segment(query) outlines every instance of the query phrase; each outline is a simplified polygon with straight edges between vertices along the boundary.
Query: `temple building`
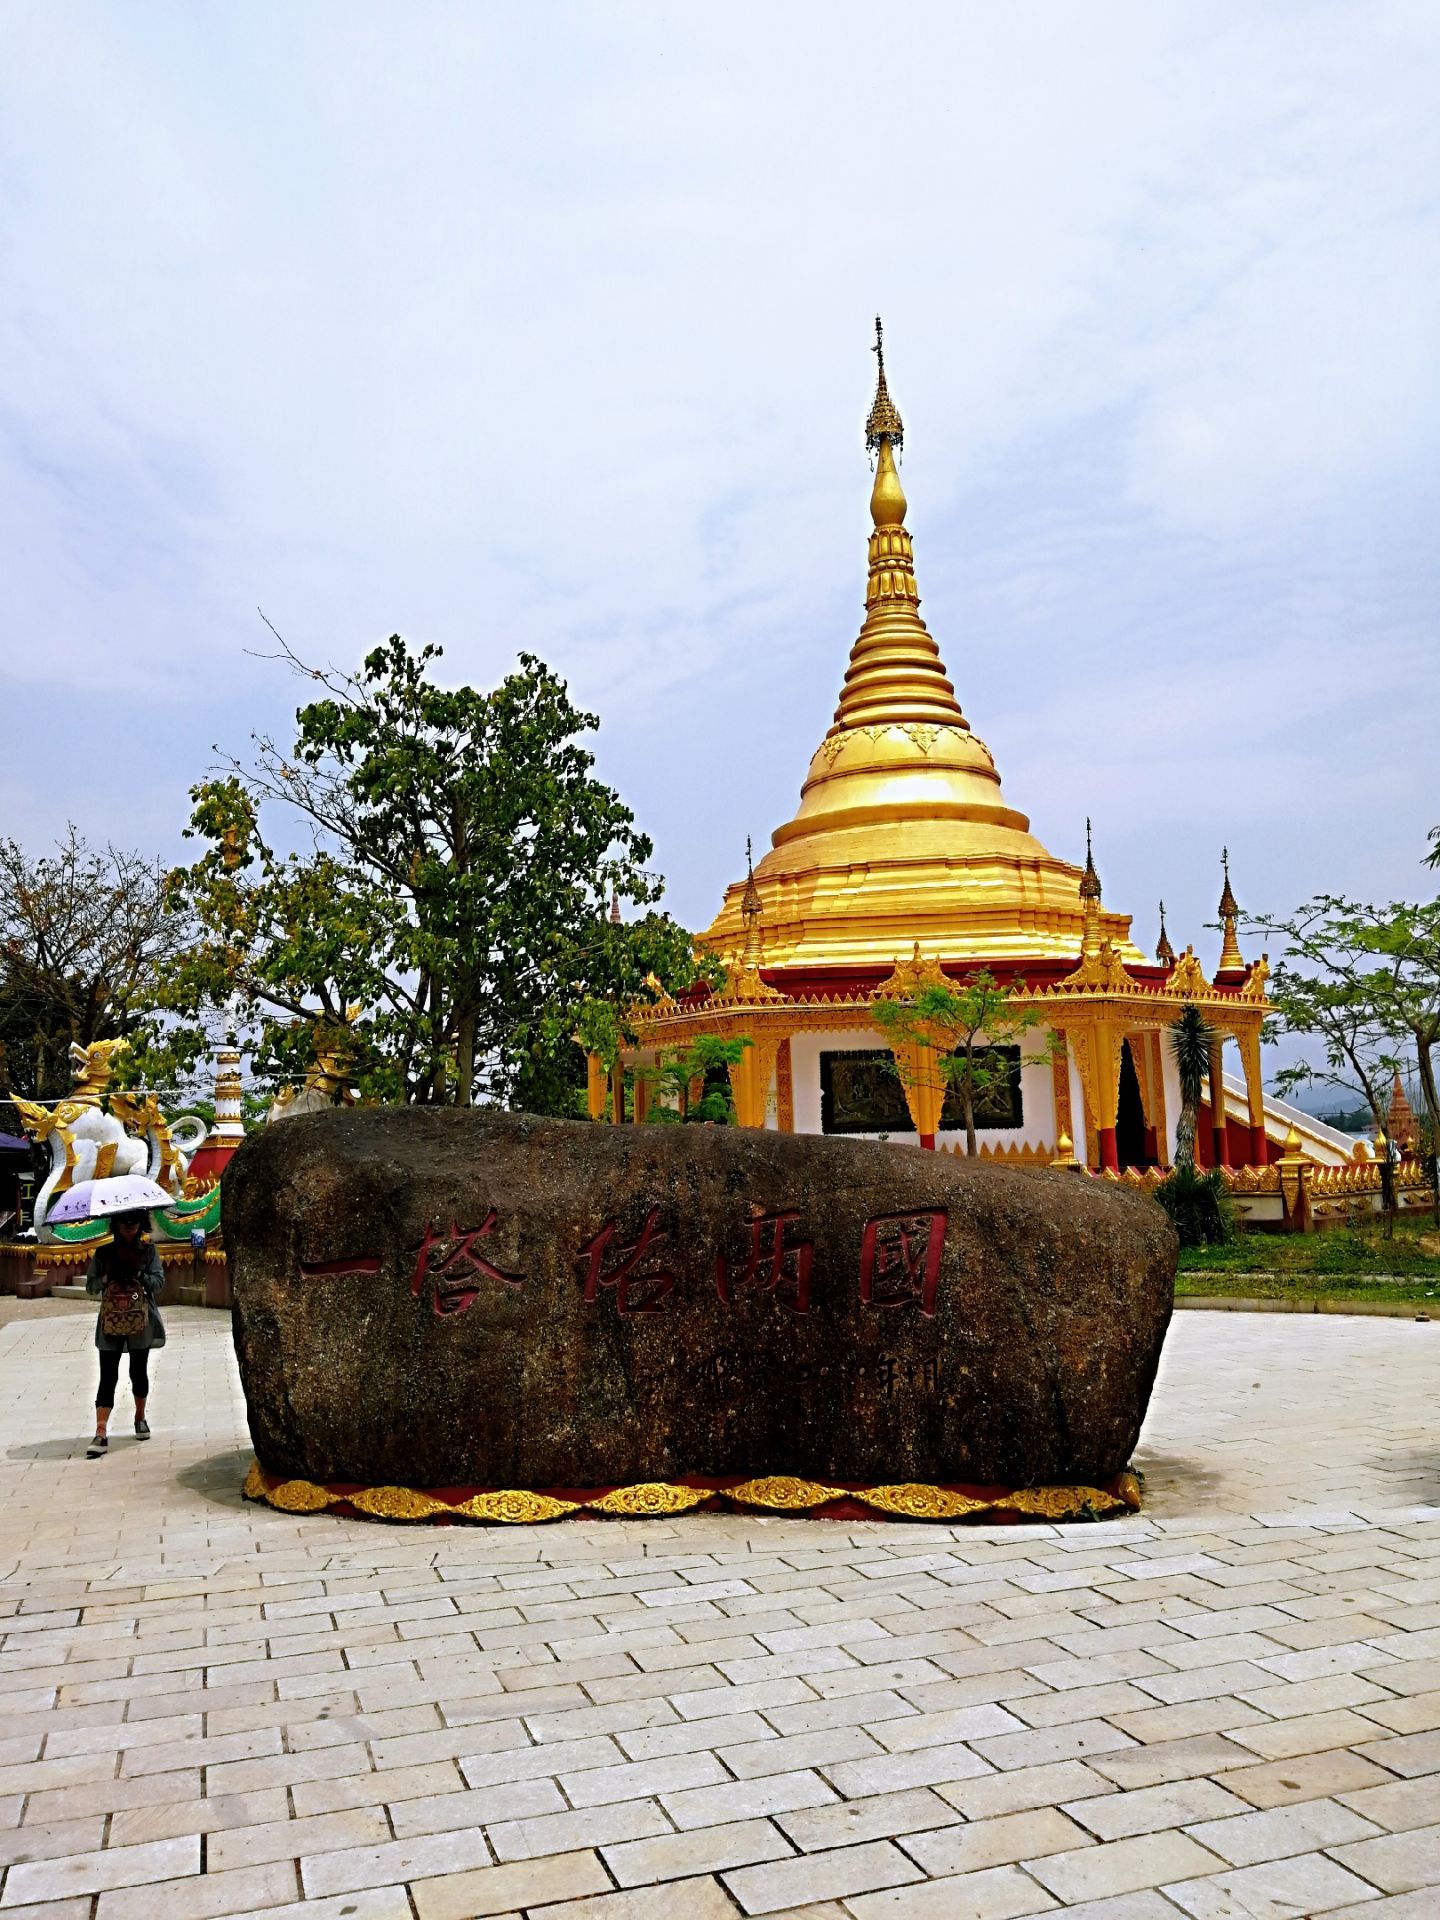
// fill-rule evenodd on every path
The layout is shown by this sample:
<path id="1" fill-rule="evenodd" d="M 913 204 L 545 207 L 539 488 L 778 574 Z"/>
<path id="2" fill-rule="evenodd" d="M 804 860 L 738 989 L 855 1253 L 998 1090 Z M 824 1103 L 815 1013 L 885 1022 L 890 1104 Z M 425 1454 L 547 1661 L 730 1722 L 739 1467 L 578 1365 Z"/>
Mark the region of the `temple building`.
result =
<path id="1" fill-rule="evenodd" d="M 1076 1160 L 1099 1172 L 1169 1166 L 1181 1099 L 1167 1031 L 1189 1001 L 1218 1036 L 1196 1146 L 1202 1163 L 1256 1169 L 1287 1153 L 1332 1166 L 1351 1159 L 1348 1138 L 1263 1093 L 1260 1050 L 1268 962 L 1242 956 L 1226 857 L 1219 915 L 1224 933 L 1217 968 L 1208 979 L 1192 947 L 1177 956 L 1163 930 L 1153 959 L 1135 943 L 1130 916 L 1106 905 L 1088 837 L 1083 867 L 1052 855 L 1004 793 L 994 756 L 968 723 L 921 608 L 897 460 L 905 431 L 887 382 L 877 322 L 878 381 L 864 436 L 874 464 L 865 608 L 831 726 L 812 757 L 794 816 L 774 830 L 769 851 L 731 886 L 701 941 L 727 964 L 725 989 L 631 1008 L 635 1066 L 710 1034 L 750 1041 L 731 1075 L 739 1124 L 964 1146 L 957 1102 L 922 1046 L 897 1074 L 873 1013 L 874 999 L 987 973 L 1042 1019 L 999 1063 L 977 1124 L 981 1155 L 1018 1164 Z M 613 1117 L 643 1118 L 643 1074 L 628 1108 L 623 1070 L 614 1077 Z M 591 1113 L 606 1110 L 606 1075 L 592 1060 Z"/>

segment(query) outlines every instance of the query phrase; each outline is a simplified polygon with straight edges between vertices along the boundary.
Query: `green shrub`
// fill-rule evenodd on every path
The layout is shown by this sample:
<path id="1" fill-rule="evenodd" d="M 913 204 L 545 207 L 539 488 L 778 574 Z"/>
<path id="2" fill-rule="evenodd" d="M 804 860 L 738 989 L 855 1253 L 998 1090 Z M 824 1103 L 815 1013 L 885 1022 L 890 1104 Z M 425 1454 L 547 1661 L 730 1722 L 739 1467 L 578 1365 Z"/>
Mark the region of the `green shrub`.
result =
<path id="1" fill-rule="evenodd" d="M 1155 1189 L 1155 1198 L 1165 1210 L 1176 1230 L 1182 1247 L 1227 1244 L 1235 1238 L 1233 1209 L 1221 1175 L 1216 1169 L 1205 1173 L 1190 1165 L 1180 1165 Z"/>

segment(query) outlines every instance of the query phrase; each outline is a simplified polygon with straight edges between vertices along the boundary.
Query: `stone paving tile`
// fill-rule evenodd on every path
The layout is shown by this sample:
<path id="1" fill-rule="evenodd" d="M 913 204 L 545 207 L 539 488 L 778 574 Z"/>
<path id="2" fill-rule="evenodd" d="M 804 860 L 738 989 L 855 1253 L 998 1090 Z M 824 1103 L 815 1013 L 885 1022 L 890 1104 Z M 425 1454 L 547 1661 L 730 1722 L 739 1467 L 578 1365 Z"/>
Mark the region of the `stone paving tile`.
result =
<path id="1" fill-rule="evenodd" d="M 1181 1832 L 1170 1830 L 1104 1842 L 1024 1862 L 1032 1877 L 1063 1902 L 1071 1904 L 1161 1886 L 1164 1882 L 1194 1877 L 1222 1864 L 1218 1857 Z"/>
<path id="2" fill-rule="evenodd" d="M 0 1367 L 25 1369 L 27 1403 L 0 1406 L 8 1474 L 0 1546 L 0 1920 L 185 1920 L 248 1912 L 298 1920 L 403 1920 L 442 1920 L 555 1912 L 623 1920 L 754 1911 L 830 1920 L 1071 1912 L 1082 1920 L 1196 1920 L 1354 1910 L 1405 1920 L 1440 1909 L 1440 1505 L 1423 1462 L 1434 1367 L 1422 1333 L 1402 1322 L 1191 1315 L 1174 1326 L 1144 1442 L 1149 1509 L 1101 1528 L 968 1528 L 733 1515 L 539 1529 L 403 1532 L 243 1506 L 236 1493 L 249 1456 L 224 1317 L 179 1309 L 157 1373 L 156 1440 L 91 1468 L 55 1440 L 84 1441 L 93 1308 L 1 1302 Z"/>
<path id="3" fill-rule="evenodd" d="M 102 1893 L 97 1904 L 97 1920 L 159 1920 L 211 1920 L 212 1916 L 249 1915 L 294 1902 L 298 1890 L 293 1864 L 287 1860 L 233 1871 L 212 1872 L 186 1879 L 155 1883 Z"/>
<path id="4" fill-rule="evenodd" d="M 961 1875 L 1095 1844 L 1090 1834 L 1057 1809 L 1035 1809 L 952 1826 L 942 1830 L 912 1833 L 902 1840 L 904 1850 L 933 1876 Z"/>
<path id="5" fill-rule="evenodd" d="M 590 1850 L 551 1854 L 549 1858 L 516 1864 L 482 1867 L 476 1870 L 411 1881 L 411 1891 L 418 1920 L 473 1920 L 607 1891 L 612 1886 L 598 1856 Z"/>
<path id="6" fill-rule="evenodd" d="M 848 1903 L 856 1896 L 922 1879 L 921 1869 L 894 1845 L 886 1841 L 876 1841 L 725 1872 L 723 1882 L 745 1914 L 765 1915 L 804 1903 L 837 1898 Z"/>
<path id="7" fill-rule="evenodd" d="M 1440 1776 L 1422 1776 L 1417 1778 L 1336 1795 L 1340 1802 L 1382 1829 L 1401 1831 L 1433 1824 L 1440 1813 Z"/>
<path id="8" fill-rule="evenodd" d="M 1293 1916 L 1312 1916 L 1364 1900 L 1374 1889 L 1324 1855 L 1314 1853 L 1165 1885 L 1164 1894 L 1194 1920 L 1293 1920 Z"/>
<path id="9" fill-rule="evenodd" d="M 1058 1903 L 1028 1875 L 1010 1865 L 965 1875 L 931 1880 L 891 1891 L 852 1898 L 845 1903 L 856 1920 L 1020 1920 L 1021 1916 L 1058 1910 Z"/>
<path id="10" fill-rule="evenodd" d="M 622 1888 L 683 1879 L 717 1872 L 788 1856 L 794 1848 L 769 1820 L 753 1819 L 616 1844 L 601 1849 L 606 1865 Z"/>
<path id="11" fill-rule="evenodd" d="M 526 1910 L 531 1920 L 674 1920 L 677 1914 L 693 1920 L 734 1920 L 735 1906 L 714 1878 L 699 1878 L 674 1883 L 670 1888 L 648 1888 L 620 1891 L 548 1906 L 532 1906 Z"/>
<path id="12" fill-rule="evenodd" d="M 1440 1822 L 1346 1845 L 1328 1845 L 1327 1849 L 1336 1860 L 1389 1893 L 1403 1893 L 1440 1884 Z M 1433 1810 L 1440 1816 L 1440 1803 Z"/>
<path id="13" fill-rule="evenodd" d="M 201 1847 L 198 1835 L 161 1842 L 97 1850 L 12 1866 L 6 1874 L 3 1905 L 38 1902 L 167 1880 L 175 1876 L 200 1873 Z"/>

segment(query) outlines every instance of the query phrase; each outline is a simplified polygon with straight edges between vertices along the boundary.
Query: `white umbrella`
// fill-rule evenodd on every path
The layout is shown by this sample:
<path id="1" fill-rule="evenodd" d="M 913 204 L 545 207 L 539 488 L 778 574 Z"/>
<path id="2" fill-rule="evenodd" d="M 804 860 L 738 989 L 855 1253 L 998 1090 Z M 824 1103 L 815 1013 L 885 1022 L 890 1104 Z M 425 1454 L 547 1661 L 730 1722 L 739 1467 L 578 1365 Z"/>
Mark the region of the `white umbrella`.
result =
<path id="1" fill-rule="evenodd" d="M 155 1182 L 138 1175 L 108 1177 L 80 1182 L 63 1193 L 46 1215 L 46 1224 L 64 1224 L 171 1205 L 174 1197 Z"/>

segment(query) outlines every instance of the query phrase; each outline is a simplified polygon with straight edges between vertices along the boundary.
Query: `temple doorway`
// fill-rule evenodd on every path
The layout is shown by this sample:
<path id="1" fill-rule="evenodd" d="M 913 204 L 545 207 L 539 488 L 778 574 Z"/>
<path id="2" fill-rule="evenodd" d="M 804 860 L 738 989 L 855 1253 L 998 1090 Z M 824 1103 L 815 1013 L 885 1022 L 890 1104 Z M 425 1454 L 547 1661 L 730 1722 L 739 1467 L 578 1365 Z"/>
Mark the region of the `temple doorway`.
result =
<path id="1" fill-rule="evenodd" d="M 1146 1167 L 1150 1162 L 1146 1150 L 1146 1124 L 1139 1083 L 1129 1041 L 1125 1040 L 1122 1047 L 1116 1130 L 1117 1157 L 1121 1169 Z"/>

